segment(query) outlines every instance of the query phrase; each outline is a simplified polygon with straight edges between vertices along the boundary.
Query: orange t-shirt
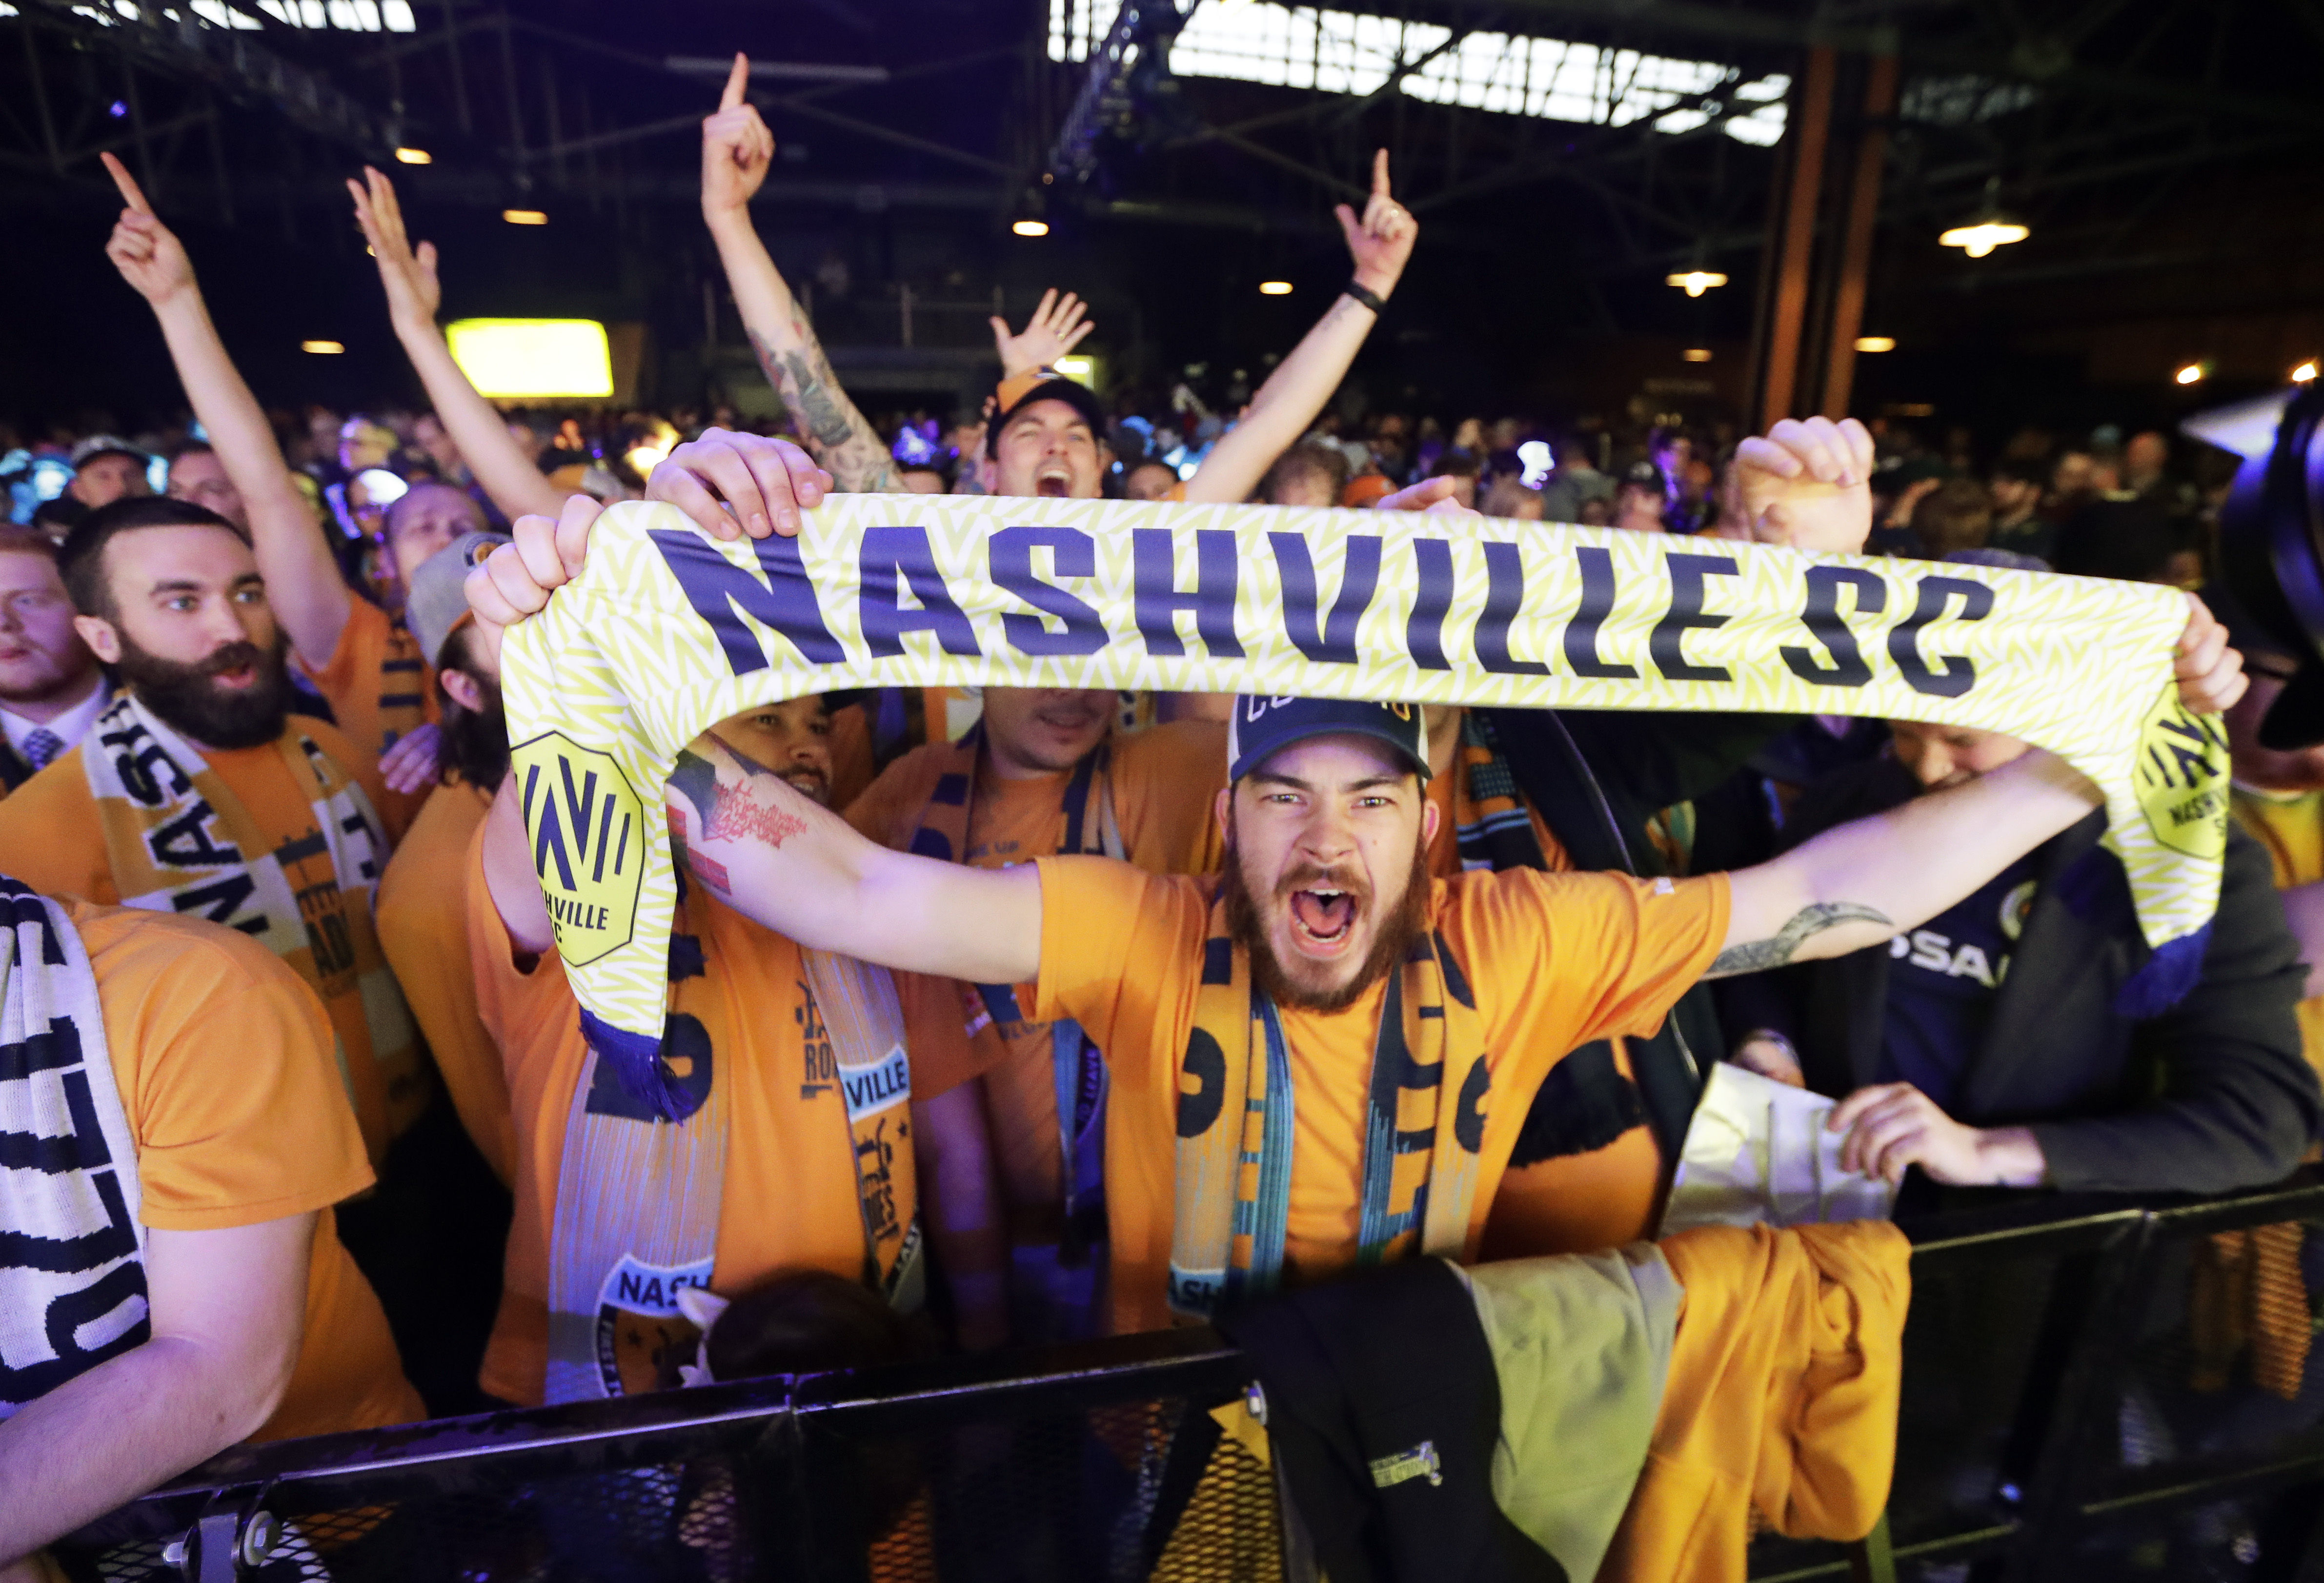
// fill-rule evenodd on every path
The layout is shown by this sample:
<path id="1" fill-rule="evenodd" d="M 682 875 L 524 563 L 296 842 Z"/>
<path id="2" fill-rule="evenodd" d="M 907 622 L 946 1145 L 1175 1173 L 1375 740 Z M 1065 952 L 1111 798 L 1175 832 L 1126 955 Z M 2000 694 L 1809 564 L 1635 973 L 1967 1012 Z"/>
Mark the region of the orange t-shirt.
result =
<path id="1" fill-rule="evenodd" d="M 1641 1121 L 1602 1147 L 1584 1153 L 1558 1156 L 1504 1171 L 1480 1249 L 1480 1259 L 1492 1260 L 1602 1251 L 1650 1236 L 1661 1189 L 1662 1154 L 1650 1127 Z M 1439 828 L 1427 850 L 1430 873 L 1444 880 L 1462 872 L 1453 818 L 1453 789 L 1461 771 L 1457 760 L 1452 771 L 1431 778 L 1427 799 L 1439 811 Z M 1550 873 L 1572 872 L 1572 858 L 1528 801 L 1529 821 Z M 1616 1070 L 1625 1079 L 1635 1078 L 1625 1040 L 1609 1041 Z"/>
<path id="2" fill-rule="evenodd" d="M 216 1231 L 319 1211 L 309 1258 L 304 1338 L 290 1384 L 276 1412 L 253 1439 L 263 1440 L 384 1426 L 425 1417 L 424 1405 L 406 1381 L 379 1301 L 338 1240 L 330 1206 L 368 1188 L 374 1179 L 331 1056 L 329 1032 L 315 996 L 278 958 L 244 935 L 196 920 L 67 899 L 62 903 L 85 947 L 97 984 L 111 1063 L 137 1151 L 143 1224 L 161 1231 Z"/>
<path id="3" fill-rule="evenodd" d="M 706 971 L 672 985 L 670 1010 L 700 1020 L 715 1058 L 714 1081 L 729 1085 L 729 1137 L 712 1289 L 730 1297 L 785 1269 L 823 1268 L 854 1279 L 863 1269 L 864 1240 L 853 1149 L 834 1053 L 819 1021 L 809 1026 L 807 989 L 798 948 L 689 884 L 679 930 L 700 941 Z M 554 949 L 521 971 L 483 874 L 481 824 L 463 856 L 468 938 L 482 1021 L 503 1051 L 514 1126 L 517 1165 L 503 1301 L 479 1378 L 485 1391 L 526 1404 L 542 1401 L 546 1366 L 549 1236 L 567 1119 L 586 1055 L 575 996 Z M 959 998 L 949 982 L 896 976 L 907 1023 L 914 1101 L 931 1099 L 973 1074 Z"/>
<path id="4" fill-rule="evenodd" d="M 830 710 L 828 748 L 831 759 L 831 807 L 846 808 L 872 783 L 876 772 L 875 746 L 869 708 L 859 704 Z"/>
<path id="5" fill-rule="evenodd" d="M 122 901 L 108 858 L 102 817 L 80 755 L 92 745 L 87 738 L 0 803 L 0 849 L 8 873 L 43 894 L 116 905 Z M 367 891 L 341 889 L 312 809 L 274 743 L 251 748 L 205 751 L 205 762 L 242 804 L 281 862 L 290 890 L 300 900 L 309 937 L 345 938 L 345 913 L 373 905 Z M 322 996 L 359 1097 L 357 1116 L 374 1162 L 425 1107 L 430 1090 L 424 1067 L 385 1081 L 375 1060 L 358 975 L 350 966 L 309 986 Z M 290 728 L 309 738 L 376 801 L 382 793 L 376 766 L 359 760 L 345 736 L 324 722 L 298 716 Z M 321 954 L 309 949 L 297 959 L 309 972 Z"/>
<path id="6" fill-rule="evenodd" d="M 332 656 L 321 670 L 308 673 L 330 705 L 339 728 L 360 756 L 351 761 L 375 773 L 380 756 L 418 725 L 438 721 L 439 712 L 430 678 L 416 641 L 403 622 L 363 597 L 350 594 L 350 612 Z M 429 793 L 392 793 L 367 787 L 373 792 L 392 840 L 400 840 Z"/>
<path id="7" fill-rule="evenodd" d="M 481 1022 L 467 935 L 464 863 L 471 838 L 491 806 L 492 792 L 456 781 L 431 791 L 382 877 L 375 921 L 383 950 L 401 985 L 463 1125 L 503 1185 L 513 1180 L 515 1148 L 507 1084 L 499 1049 Z"/>
<path id="8" fill-rule="evenodd" d="M 1717 953 L 1727 930 L 1729 896 L 1725 875 L 1676 882 L 1525 870 L 1432 881 L 1433 921 L 1475 991 L 1493 1078 L 1474 1216 L 1481 1227 L 1531 1099 L 1549 1069 L 1577 1045 L 1603 1037 L 1649 1033 Z M 1036 1015 L 1075 1017 L 1105 1051 L 1114 1080 L 1106 1146 L 1115 1329 L 1157 1328 L 1171 1322 L 1165 1294 L 1173 1223 L 1179 1064 L 1194 1025 L 1213 883 L 1145 873 L 1100 858 L 1041 858 L 1043 924 Z M 1354 1256 L 1360 1210 L 1364 1113 L 1384 983 L 1342 1013 L 1282 1012 L 1297 1100 L 1286 1246 L 1286 1264 L 1305 1279 L 1331 1273 Z"/>
<path id="9" fill-rule="evenodd" d="M 1216 792 L 1226 783 L 1225 727 L 1213 722 L 1186 721 L 1115 737 L 1110 771 L 1115 816 L 1128 861 L 1148 873 L 1199 873 L 1216 866 L 1220 842 L 1213 809 Z M 998 1021 L 1008 1054 L 984 1075 L 986 1107 L 1005 1195 L 1027 1241 L 1055 1241 L 1063 1177 L 1049 1021 Z M 991 773 L 988 764 L 973 796 L 966 864 L 993 869 L 1055 854 L 1064 837 L 1063 801 L 1072 773 L 1013 781 Z M 944 747 L 921 747 L 896 761 L 847 812 L 849 822 L 867 838 L 906 851 L 938 778 L 954 755 Z"/>

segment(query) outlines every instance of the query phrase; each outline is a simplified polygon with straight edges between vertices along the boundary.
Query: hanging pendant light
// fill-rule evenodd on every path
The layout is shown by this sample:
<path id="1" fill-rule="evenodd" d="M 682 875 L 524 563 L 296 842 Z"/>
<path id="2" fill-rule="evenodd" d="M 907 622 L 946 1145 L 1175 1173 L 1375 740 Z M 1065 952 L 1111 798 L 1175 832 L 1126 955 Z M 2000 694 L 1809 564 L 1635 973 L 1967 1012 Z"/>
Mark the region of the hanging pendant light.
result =
<path id="1" fill-rule="evenodd" d="M 1983 205 L 1978 215 L 1968 222 L 1944 230 L 1938 238 L 1941 245 L 1961 248 L 1969 258 L 1980 258 L 1990 255 L 1997 247 L 2025 240 L 2031 236 L 2028 227 L 2002 212 L 1998 205 L 1999 177 L 1988 178 Z"/>

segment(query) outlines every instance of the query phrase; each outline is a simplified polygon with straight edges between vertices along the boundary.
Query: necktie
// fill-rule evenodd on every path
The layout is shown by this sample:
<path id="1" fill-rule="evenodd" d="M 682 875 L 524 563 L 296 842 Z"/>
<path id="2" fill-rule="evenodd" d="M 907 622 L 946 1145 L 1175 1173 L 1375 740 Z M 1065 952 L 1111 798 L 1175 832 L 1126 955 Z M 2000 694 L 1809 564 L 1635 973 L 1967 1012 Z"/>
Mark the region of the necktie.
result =
<path id="1" fill-rule="evenodd" d="M 66 745 L 60 737 L 44 727 L 37 727 L 26 736 L 22 745 L 23 754 L 34 771 L 43 768 L 65 750 Z"/>

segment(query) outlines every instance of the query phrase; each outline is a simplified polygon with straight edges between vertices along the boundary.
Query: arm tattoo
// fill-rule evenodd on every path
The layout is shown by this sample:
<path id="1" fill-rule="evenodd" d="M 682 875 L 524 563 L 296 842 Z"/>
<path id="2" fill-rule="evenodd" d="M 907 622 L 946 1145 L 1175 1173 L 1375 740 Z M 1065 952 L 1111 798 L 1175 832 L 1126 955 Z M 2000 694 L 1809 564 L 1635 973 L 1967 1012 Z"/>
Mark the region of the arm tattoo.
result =
<path id="1" fill-rule="evenodd" d="M 719 783 L 713 764 L 689 750 L 680 750 L 669 782 L 693 808 L 704 840 L 756 839 L 775 847 L 808 829 L 807 821 L 783 807 L 759 802 L 749 783 L 732 785 Z M 687 847 L 678 832 L 689 867 L 715 889 L 728 891 L 724 869 Z M 726 753 L 753 779 L 777 780 L 770 770 L 729 746 Z"/>
<path id="2" fill-rule="evenodd" d="M 1894 928 L 1892 921 L 1876 909 L 1851 903 L 1814 903 L 1794 915 L 1771 939 L 1736 944 L 1720 952 L 1702 976 L 1708 979 L 1766 970 L 1788 963 L 1810 937 L 1844 923 L 1862 921 L 1885 929 Z"/>
<path id="3" fill-rule="evenodd" d="M 759 802 L 747 786 L 715 785 L 713 810 L 704 827 L 705 839 L 757 839 L 778 848 L 788 838 L 807 831 L 807 821 L 781 808 Z"/>
<path id="4" fill-rule="evenodd" d="M 799 346 L 788 350 L 779 350 L 755 330 L 746 332 L 762 369 L 803 430 L 806 445 L 817 462 L 830 470 L 839 489 L 850 492 L 881 492 L 895 490 L 899 482 L 889 450 L 845 394 L 804 314 L 794 305 L 790 326 Z"/>

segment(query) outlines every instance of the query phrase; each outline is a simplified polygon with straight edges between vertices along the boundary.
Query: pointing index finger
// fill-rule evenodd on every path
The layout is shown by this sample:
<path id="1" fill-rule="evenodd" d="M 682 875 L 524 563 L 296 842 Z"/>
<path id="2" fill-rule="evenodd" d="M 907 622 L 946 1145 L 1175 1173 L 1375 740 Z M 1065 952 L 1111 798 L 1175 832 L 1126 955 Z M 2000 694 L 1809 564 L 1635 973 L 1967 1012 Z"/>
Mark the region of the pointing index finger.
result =
<path id="1" fill-rule="evenodd" d="M 749 75 L 749 62 L 745 54 L 738 51 L 723 92 L 720 106 L 722 111 L 738 107 L 742 104 Z"/>
<path id="2" fill-rule="evenodd" d="M 1389 179 L 1388 153 L 1384 147 L 1376 152 L 1372 177 L 1371 192 L 1375 197 L 1387 198 L 1391 196 Z"/>
<path id="3" fill-rule="evenodd" d="M 99 156 L 128 208 L 140 214 L 152 215 L 153 211 L 139 186 L 117 157 L 108 152 Z"/>

